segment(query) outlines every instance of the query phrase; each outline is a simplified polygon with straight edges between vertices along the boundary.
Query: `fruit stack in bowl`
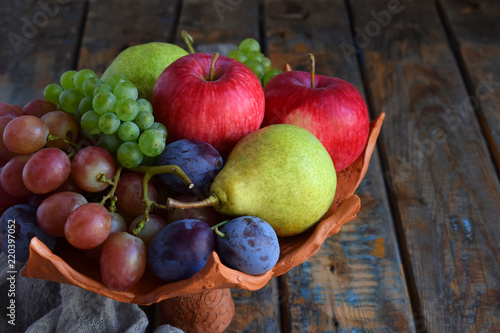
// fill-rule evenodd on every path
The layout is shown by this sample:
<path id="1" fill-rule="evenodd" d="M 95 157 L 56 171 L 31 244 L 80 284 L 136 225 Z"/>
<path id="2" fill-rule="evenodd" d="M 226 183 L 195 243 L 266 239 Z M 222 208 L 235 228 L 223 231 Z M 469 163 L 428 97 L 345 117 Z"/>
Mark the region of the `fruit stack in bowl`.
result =
<path id="1" fill-rule="evenodd" d="M 247 39 L 227 55 L 187 52 L 177 46 L 165 43 L 149 43 L 130 47 L 118 55 L 100 78 L 90 69 L 64 71 L 58 82 L 46 86 L 43 99 L 32 101 L 22 108 L 3 103 L 0 110 L 0 156 L 3 165 L 0 175 L 1 206 L 0 233 L 3 250 L 12 261 L 26 262 L 32 253 L 43 256 L 64 278 L 53 275 L 54 270 L 41 268 L 34 258 L 29 259 L 24 274 L 90 287 L 76 275 L 90 276 L 95 290 L 104 289 L 107 296 L 122 292 L 147 293 L 164 284 L 189 281 L 201 273 L 214 279 L 212 266 L 217 265 L 237 277 L 238 283 L 226 275 L 222 284 L 204 280 L 202 289 L 229 286 L 256 288 L 272 276 L 282 274 L 314 253 L 326 238 L 355 216 L 360 202 L 349 199 L 365 173 L 383 117 L 370 125 L 367 108 L 360 93 L 346 81 L 314 74 L 314 56 L 311 73 L 275 70 L 255 40 Z M 319 228 L 339 210 L 334 227 L 328 225 L 325 233 L 317 235 Z M 86 264 L 85 272 L 69 271 L 82 266 Z M 140 303 L 149 304 L 152 299 L 134 300 Z M 156 280 L 146 288 L 141 282 Z M 346 200 L 348 208 L 336 209 Z M 301 248 L 308 253 L 296 255 Z"/>

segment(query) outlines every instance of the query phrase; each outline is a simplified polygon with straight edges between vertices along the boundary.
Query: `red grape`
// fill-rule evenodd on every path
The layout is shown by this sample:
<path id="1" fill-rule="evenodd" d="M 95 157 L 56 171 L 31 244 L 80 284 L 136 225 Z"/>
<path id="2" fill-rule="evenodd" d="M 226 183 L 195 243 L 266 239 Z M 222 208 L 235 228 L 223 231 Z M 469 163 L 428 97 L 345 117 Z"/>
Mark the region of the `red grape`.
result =
<path id="1" fill-rule="evenodd" d="M 61 111 L 53 111 L 44 115 L 41 120 L 45 122 L 49 129 L 50 134 L 56 137 L 62 138 L 72 142 L 75 142 L 78 136 L 79 126 L 75 119 L 69 114 L 65 112 Z M 64 142 L 61 140 L 56 140 L 47 142 L 46 146 L 61 148 L 61 149 L 66 148 L 69 144 Z"/>
<path id="2" fill-rule="evenodd" d="M 0 101 L 0 116 L 8 115 L 12 115 L 15 117 L 19 116 L 22 112 L 22 108 L 16 105 L 13 105 L 3 102 Z"/>
<path id="3" fill-rule="evenodd" d="M 45 146 L 47 137 L 49 133 L 49 128 L 42 120 L 34 116 L 28 115 L 22 115 L 11 120 L 4 129 L 3 136 L 3 141 L 6 147 L 15 153 L 22 154 L 32 153 L 44 147 Z"/>
<path id="4" fill-rule="evenodd" d="M 57 106 L 54 104 L 45 100 L 40 99 L 36 99 L 31 101 L 23 107 L 22 111 L 22 115 L 31 115 L 40 118 L 47 113 L 53 111 L 57 110 Z"/>
<path id="5" fill-rule="evenodd" d="M 68 217 L 72 211 L 82 205 L 86 204 L 87 202 L 86 198 L 81 194 L 73 192 L 59 192 L 50 196 L 41 202 L 41 203 L 38 207 L 36 215 L 38 224 L 42 230 L 53 236 L 60 237 L 65 237 L 64 228 Z"/>
<path id="6" fill-rule="evenodd" d="M 64 233 L 69 243 L 75 247 L 81 249 L 90 249 L 96 247 L 105 241 L 108 236 L 111 229 L 112 219 L 106 208 L 99 204 L 95 203 L 87 203 L 73 210 L 68 217 L 64 229 Z"/>
<path id="7" fill-rule="evenodd" d="M 32 193 L 42 194 L 50 192 L 56 189 L 66 181 L 70 173 L 71 167 L 71 163 L 69 157 L 61 150 L 57 148 L 44 148 L 33 154 L 24 167 L 22 177 L 25 185 Z"/>
<path id="8" fill-rule="evenodd" d="M 125 232 L 119 232 L 110 236 L 106 241 L 102 250 L 100 258 L 100 270 L 103 283 L 110 289 L 122 291 L 130 289 L 140 280 L 144 273 L 146 266 L 146 247 L 141 239 Z"/>
<path id="9" fill-rule="evenodd" d="M 99 192 L 107 188 L 110 185 L 97 179 L 102 175 L 110 180 L 113 180 L 116 170 L 115 163 L 111 154 L 103 148 L 94 146 L 90 146 L 80 150 L 73 159 L 71 167 L 71 175 L 76 185 L 86 191 L 91 192 Z"/>
<path id="10" fill-rule="evenodd" d="M 8 160 L 16 155 L 16 154 L 7 148 L 4 143 L 3 138 L 3 133 L 5 128 L 10 121 L 16 117 L 16 116 L 8 114 L 0 117 L 0 158 Z"/>
<path id="11" fill-rule="evenodd" d="M 8 194 L 3 188 L 0 182 L 0 213 L 1 215 L 2 211 L 6 209 L 15 205 L 25 203 L 27 198 L 25 197 L 15 197 Z"/>
<path id="12" fill-rule="evenodd" d="M 143 188 L 142 184 L 143 180 L 143 174 L 133 172 L 129 172 L 121 176 L 117 186 L 115 194 L 117 198 L 117 206 L 121 211 L 134 217 L 143 214 L 146 207 L 143 201 Z M 151 180 L 148 184 L 148 188 L 149 198 L 155 202 L 157 198 L 157 192 Z"/>
<path id="13" fill-rule="evenodd" d="M 28 160 L 31 156 L 31 154 L 25 154 L 23 155 L 17 155 L 11 159 L 9 161 L 2 169 L 0 176 L 0 181 L 3 188 L 7 193 L 13 196 L 18 197 L 22 197 L 30 195 L 32 192 L 25 187 L 23 180 L 22 175 L 24 167 Z"/>
<path id="14" fill-rule="evenodd" d="M 142 239 L 147 247 L 156 234 L 168 224 L 164 219 L 157 215 L 153 214 L 149 214 L 149 219 L 144 225 L 143 229 L 139 233 L 138 237 Z M 129 227 L 129 231 L 131 234 L 139 222 L 144 218 L 144 213 L 133 220 Z"/>

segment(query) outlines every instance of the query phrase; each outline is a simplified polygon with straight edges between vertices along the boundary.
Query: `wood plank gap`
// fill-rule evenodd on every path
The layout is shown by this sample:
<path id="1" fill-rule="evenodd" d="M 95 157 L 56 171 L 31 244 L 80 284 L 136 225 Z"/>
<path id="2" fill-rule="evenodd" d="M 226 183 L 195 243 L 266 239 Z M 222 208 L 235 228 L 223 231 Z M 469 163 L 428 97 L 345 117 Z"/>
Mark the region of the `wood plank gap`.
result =
<path id="1" fill-rule="evenodd" d="M 444 11 L 441 1 L 437 0 L 435 2 L 438 13 L 442 23 L 443 29 L 447 37 L 448 42 L 459 71 L 460 76 L 466 89 L 467 93 L 469 97 L 475 97 L 473 80 L 472 80 L 459 47 L 459 43 L 456 36 L 453 31 L 451 24 Z M 495 140 L 492 135 L 482 108 L 480 100 L 476 97 L 475 102 L 471 106 L 478 120 L 482 134 L 485 139 L 490 157 L 495 168 L 497 178 L 500 180 L 500 147 L 496 146 Z"/>
<path id="2" fill-rule="evenodd" d="M 267 39 L 265 33 L 265 11 L 264 0 L 259 0 L 258 3 L 259 20 L 258 25 L 258 31 L 261 48 L 261 52 L 267 56 L 268 56 L 267 43 Z"/>
<path id="3" fill-rule="evenodd" d="M 411 257 L 407 245 L 408 243 L 405 236 L 402 219 L 399 212 L 396 195 L 390 174 L 388 155 L 382 144 L 383 130 L 376 145 L 380 160 L 381 168 L 383 172 L 384 184 L 386 190 L 390 211 L 396 234 L 398 251 L 402 262 L 403 270 L 412 312 L 415 328 L 418 333 L 427 333 L 428 331 L 426 327 L 416 283 L 415 277 L 411 263 Z M 364 58 L 363 57 L 363 51 L 354 38 L 353 42 L 356 49 L 356 59 L 361 74 L 363 87 L 365 94 L 366 102 L 370 115 L 373 120 L 376 116 L 372 93 L 369 87 Z M 356 36 L 353 13 L 350 0 L 345 0 L 346 7 L 352 36 Z"/>
<path id="4" fill-rule="evenodd" d="M 177 34 L 181 32 L 178 31 L 179 27 L 179 24 L 182 12 L 183 4 L 183 0 L 179 0 L 177 4 L 177 7 L 175 11 L 174 27 L 172 31 L 172 34 L 169 39 L 168 42 L 174 44 L 176 40 Z M 187 49 L 187 45 L 182 48 Z"/>
<path id="5" fill-rule="evenodd" d="M 78 36 L 75 47 L 74 52 L 72 69 L 79 70 L 78 65 L 80 57 L 80 52 L 85 31 L 86 21 L 88 16 L 89 6 L 89 1 L 85 1 L 85 2 L 83 6 L 83 13 L 81 17 L 81 19 L 78 25 Z"/>
<path id="6" fill-rule="evenodd" d="M 289 284 L 287 279 L 285 278 L 288 273 L 278 277 L 278 289 L 280 294 L 279 301 L 281 332 L 287 333 L 291 332 L 292 328 L 290 306 Z"/>

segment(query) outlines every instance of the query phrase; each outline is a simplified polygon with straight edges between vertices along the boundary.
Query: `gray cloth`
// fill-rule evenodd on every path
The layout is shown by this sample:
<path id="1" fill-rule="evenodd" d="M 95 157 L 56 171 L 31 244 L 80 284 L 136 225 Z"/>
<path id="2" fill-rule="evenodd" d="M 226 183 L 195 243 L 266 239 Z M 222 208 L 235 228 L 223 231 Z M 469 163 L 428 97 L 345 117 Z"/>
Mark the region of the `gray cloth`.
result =
<path id="1" fill-rule="evenodd" d="M 8 270 L 6 254 L 0 253 L 0 305 L 1 309 L 7 309 L 13 297 L 9 296 L 15 294 L 15 325 L 8 324 L 12 317 L 7 316 L 9 311 L 2 310 L 0 320 L 0 332 L 12 332 L 43 333 L 58 332 L 101 333 L 110 332 L 139 333 L 146 332 L 148 321 L 146 314 L 137 305 L 119 302 L 77 287 L 38 279 L 22 277 L 20 273 L 23 265 L 18 263 L 14 270 Z M 156 328 L 155 333 L 182 333 L 182 330 L 166 325 Z M 12 274 L 8 271 L 17 271 L 17 274 Z"/>

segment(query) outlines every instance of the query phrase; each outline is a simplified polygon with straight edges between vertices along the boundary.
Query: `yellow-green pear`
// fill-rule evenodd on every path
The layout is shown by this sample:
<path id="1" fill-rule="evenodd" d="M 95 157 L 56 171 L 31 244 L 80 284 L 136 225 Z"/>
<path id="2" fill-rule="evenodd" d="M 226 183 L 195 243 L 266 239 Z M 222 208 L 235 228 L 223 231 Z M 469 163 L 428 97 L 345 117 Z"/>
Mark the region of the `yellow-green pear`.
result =
<path id="1" fill-rule="evenodd" d="M 211 196 L 203 201 L 206 205 L 212 205 L 219 213 L 239 216 L 248 215 L 260 217 L 269 223 L 275 230 L 278 236 L 292 236 L 302 233 L 318 222 L 328 210 L 334 199 L 337 181 L 335 169 L 330 155 L 318 139 L 307 130 L 293 125 L 280 124 L 265 127 L 249 134 L 240 140 L 232 150 L 223 168 L 215 178 L 210 188 Z M 179 206 L 177 201 L 170 199 L 169 206 L 189 208 L 191 203 Z"/>
<path id="2" fill-rule="evenodd" d="M 156 81 L 165 68 L 174 61 L 183 56 L 188 54 L 185 50 L 178 46 L 173 44 L 162 42 L 150 42 L 129 47 L 122 51 L 113 61 L 105 71 L 102 76 L 103 81 L 113 73 L 118 73 L 125 74 L 129 79 L 137 88 L 139 92 L 139 98 L 145 98 L 151 101 L 151 95 Z"/>

